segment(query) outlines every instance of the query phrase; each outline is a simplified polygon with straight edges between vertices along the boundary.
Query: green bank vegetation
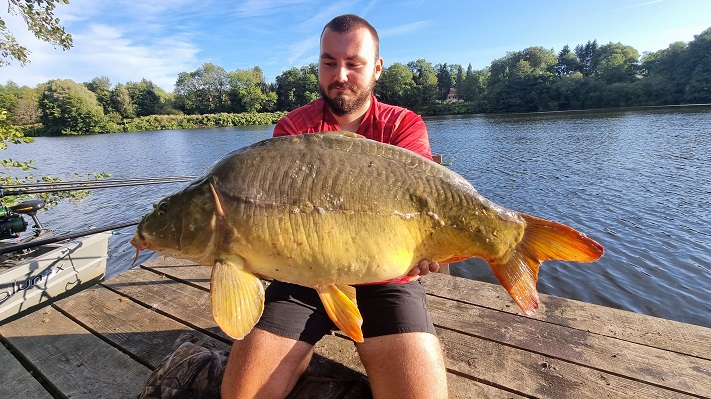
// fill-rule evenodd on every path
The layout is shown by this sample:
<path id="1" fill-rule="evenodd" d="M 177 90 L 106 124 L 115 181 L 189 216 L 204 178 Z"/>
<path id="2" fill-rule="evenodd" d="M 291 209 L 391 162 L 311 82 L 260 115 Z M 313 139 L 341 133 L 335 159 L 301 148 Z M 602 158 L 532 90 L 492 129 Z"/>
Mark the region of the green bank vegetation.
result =
<path id="1" fill-rule="evenodd" d="M 382 101 L 414 109 L 424 115 L 556 111 L 621 107 L 711 103 L 711 27 L 687 43 L 677 42 L 662 50 L 641 55 L 633 47 L 618 43 L 599 44 L 594 40 L 571 48 L 566 46 L 558 52 L 540 47 L 530 47 L 520 51 L 512 51 L 480 70 L 455 64 L 432 64 L 424 59 L 388 65 L 374 91 Z M 217 65 L 206 63 L 195 71 L 179 73 L 173 93 L 167 92 L 146 79 L 113 85 L 105 76 L 81 84 L 68 80 L 52 80 L 32 88 L 19 86 L 10 81 L 0 87 L 0 109 L 8 109 L 10 122 L 28 135 L 84 134 L 273 123 L 290 110 L 307 103 L 319 96 L 316 64 L 290 69 L 277 76 L 275 82 L 267 83 L 259 66 L 229 72 Z"/>

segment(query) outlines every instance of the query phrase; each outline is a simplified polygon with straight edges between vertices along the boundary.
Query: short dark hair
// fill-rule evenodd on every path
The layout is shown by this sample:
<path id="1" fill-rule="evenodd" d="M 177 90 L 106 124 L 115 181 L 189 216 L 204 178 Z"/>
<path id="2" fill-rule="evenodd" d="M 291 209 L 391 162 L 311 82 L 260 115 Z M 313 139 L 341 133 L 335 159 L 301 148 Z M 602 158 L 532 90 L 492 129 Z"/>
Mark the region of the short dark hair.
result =
<path id="1" fill-rule="evenodd" d="M 322 31 L 321 37 L 327 28 L 335 32 L 343 34 L 344 33 L 349 33 L 361 28 L 366 28 L 373 38 L 375 50 L 375 58 L 379 59 L 379 37 L 375 28 L 367 21 L 361 17 L 354 14 L 345 14 L 336 17 L 326 24 Z"/>

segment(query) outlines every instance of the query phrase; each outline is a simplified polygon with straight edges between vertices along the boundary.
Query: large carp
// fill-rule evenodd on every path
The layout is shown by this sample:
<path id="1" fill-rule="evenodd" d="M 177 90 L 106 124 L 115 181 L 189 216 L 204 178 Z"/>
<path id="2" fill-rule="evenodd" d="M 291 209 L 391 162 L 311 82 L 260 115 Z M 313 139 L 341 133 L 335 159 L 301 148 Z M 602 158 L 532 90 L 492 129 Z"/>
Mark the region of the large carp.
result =
<path id="1" fill-rule="evenodd" d="M 362 319 L 356 304 L 353 285 L 383 281 L 402 277 L 423 259 L 447 263 L 476 256 L 487 261 L 497 278 L 524 312 L 530 314 L 539 306 L 539 297 L 535 286 L 540 262 L 554 259 L 584 262 L 594 261 L 602 255 L 603 249 L 599 244 L 567 226 L 502 208 L 479 195 L 470 183 L 456 173 L 409 150 L 358 137 L 353 133 L 335 132 L 268 139 L 230 153 L 182 190 L 162 200 L 142 219 L 131 242 L 139 251 L 145 249 L 213 267 L 211 278 L 211 303 L 213 316 L 219 326 L 231 337 L 241 339 L 252 329 L 263 311 L 264 289 L 257 276 L 312 287 L 317 291 L 330 317 L 340 329 L 356 341 L 362 341 Z"/>

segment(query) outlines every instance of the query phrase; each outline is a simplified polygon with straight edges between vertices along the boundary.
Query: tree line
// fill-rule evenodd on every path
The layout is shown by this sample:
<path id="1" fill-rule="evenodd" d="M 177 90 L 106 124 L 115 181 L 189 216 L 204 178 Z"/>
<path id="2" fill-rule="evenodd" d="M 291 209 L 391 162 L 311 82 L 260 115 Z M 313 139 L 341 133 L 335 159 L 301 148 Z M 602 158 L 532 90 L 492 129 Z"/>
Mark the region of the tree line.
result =
<path id="1" fill-rule="evenodd" d="M 567 45 L 558 52 L 538 46 L 510 52 L 479 71 L 456 64 L 432 64 L 425 59 L 388 65 L 375 87 L 375 93 L 381 101 L 410 108 L 425 115 L 465 113 L 490 113 L 552 111 L 633 106 L 711 103 L 711 27 L 687 42 L 676 42 L 661 50 L 640 55 L 633 47 L 619 43 L 598 44 L 595 40 L 571 48 Z M 285 113 L 319 97 L 317 63 L 281 72 L 274 83 L 267 83 L 260 67 L 228 71 L 217 65 L 206 63 L 194 71 L 179 73 L 172 93 L 168 93 L 147 79 L 113 85 L 107 77 L 98 77 L 84 83 L 55 79 L 32 88 L 19 86 L 10 81 L 0 87 L 0 109 L 9 110 L 9 122 L 40 134 L 80 134 L 153 129 L 168 124 L 167 128 L 256 123 L 272 123 Z M 265 117 L 235 117 L 234 114 L 254 115 L 260 113 Z"/>

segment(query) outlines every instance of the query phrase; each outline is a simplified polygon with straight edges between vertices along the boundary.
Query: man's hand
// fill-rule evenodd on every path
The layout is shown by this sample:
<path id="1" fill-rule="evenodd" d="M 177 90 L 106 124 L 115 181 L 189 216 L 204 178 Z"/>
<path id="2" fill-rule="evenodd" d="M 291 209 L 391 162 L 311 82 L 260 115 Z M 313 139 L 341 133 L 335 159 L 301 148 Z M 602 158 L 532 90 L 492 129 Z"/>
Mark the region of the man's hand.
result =
<path id="1" fill-rule="evenodd" d="M 423 276 L 428 274 L 431 272 L 436 272 L 440 269 L 440 265 L 435 261 L 421 260 L 419 264 L 409 271 L 408 276 L 414 277 L 417 276 Z"/>

